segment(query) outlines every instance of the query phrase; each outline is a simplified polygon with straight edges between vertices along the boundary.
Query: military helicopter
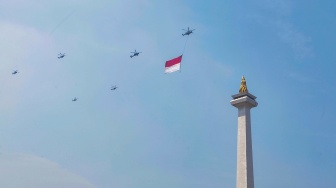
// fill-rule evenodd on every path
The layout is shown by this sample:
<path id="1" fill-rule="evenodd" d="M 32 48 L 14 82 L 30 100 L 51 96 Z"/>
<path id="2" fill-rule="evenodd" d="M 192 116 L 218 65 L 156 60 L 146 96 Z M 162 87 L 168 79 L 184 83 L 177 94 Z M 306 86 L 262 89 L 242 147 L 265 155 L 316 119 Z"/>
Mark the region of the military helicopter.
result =
<path id="1" fill-rule="evenodd" d="M 111 90 L 115 90 L 119 87 L 116 86 L 113 86 L 112 85 Z"/>
<path id="2" fill-rule="evenodd" d="M 63 58 L 65 57 L 65 53 L 59 53 L 58 55 L 58 59 Z"/>
<path id="3" fill-rule="evenodd" d="M 134 54 L 130 56 L 131 58 L 135 56 L 136 56 L 140 55 L 138 54 L 143 52 L 138 52 L 137 52 L 136 50 L 133 52 L 129 52 Z"/>
<path id="4" fill-rule="evenodd" d="M 72 99 L 73 102 L 77 101 L 77 98 L 76 97 Z"/>
<path id="5" fill-rule="evenodd" d="M 14 70 L 12 73 L 12 75 L 14 75 L 18 73 L 18 70 Z"/>
<path id="6" fill-rule="evenodd" d="M 181 30 L 187 31 L 183 34 L 181 35 L 183 36 L 192 34 L 195 29 L 190 30 L 188 26 L 188 29 L 187 30 L 183 29 Z"/>

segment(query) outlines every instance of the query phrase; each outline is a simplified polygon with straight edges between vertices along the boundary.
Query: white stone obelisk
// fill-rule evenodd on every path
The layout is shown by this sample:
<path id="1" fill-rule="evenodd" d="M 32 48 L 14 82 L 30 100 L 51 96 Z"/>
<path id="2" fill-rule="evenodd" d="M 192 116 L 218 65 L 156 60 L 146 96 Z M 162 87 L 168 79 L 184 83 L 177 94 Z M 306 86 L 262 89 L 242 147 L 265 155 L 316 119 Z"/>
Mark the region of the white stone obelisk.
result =
<path id="1" fill-rule="evenodd" d="M 248 92 L 244 75 L 242 78 L 242 83 L 240 87 L 239 94 L 233 95 L 233 100 L 230 101 L 232 105 L 238 108 L 238 122 L 237 157 L 237 171 L 236 184 L 236 188 L 254 188 L 253 164 L 252 149 L 251 124 L 250 109 L 257 106 L 259 104 L 255 101 L 256 97 L 249 93 Z"/>

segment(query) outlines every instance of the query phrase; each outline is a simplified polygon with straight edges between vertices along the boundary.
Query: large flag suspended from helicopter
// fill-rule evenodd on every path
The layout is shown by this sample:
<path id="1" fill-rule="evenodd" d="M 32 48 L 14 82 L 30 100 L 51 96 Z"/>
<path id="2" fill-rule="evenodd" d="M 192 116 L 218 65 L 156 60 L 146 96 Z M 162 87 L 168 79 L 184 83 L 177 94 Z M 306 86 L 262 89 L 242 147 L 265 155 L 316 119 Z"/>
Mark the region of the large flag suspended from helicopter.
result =
<path id="1" fill-rule="evenodd" d="M 165 66 L 165 73 L 171 73 L 177 71 L 181 69 L 181 65 L 182 55 L 180 55 L 180 56 L 170 60 L 166 61 Z"/>

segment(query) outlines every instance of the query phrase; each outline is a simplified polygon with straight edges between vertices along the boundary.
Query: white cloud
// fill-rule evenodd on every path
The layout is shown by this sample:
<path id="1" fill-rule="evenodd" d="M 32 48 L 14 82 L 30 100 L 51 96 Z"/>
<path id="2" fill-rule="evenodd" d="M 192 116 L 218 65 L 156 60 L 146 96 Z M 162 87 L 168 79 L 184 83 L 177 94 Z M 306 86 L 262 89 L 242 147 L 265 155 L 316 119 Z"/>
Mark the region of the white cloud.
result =
<path id="1" fill-rule="evenodd" d="M 36 188 L 77 188 L 95 188 L 95 186 L 88 181 L 81 177 L 63 168 L 57 164 L 51 161 L 36 156 L 25 154 L 5 154 L 1 153 L 0 156 L 0 187 L 13 188 L 33 187 Z"/>

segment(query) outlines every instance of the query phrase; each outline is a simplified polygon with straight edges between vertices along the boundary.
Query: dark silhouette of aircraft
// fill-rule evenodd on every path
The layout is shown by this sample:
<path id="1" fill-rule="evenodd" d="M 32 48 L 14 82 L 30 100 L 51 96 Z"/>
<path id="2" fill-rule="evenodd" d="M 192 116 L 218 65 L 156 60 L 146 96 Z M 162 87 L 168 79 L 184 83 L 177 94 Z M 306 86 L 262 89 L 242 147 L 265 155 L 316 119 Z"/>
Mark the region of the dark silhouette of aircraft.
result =
<path id="1" fill-rule="evenodd" d="M 112 91 L 117 89 L 119 87 L 115 86 L 112 86 L 111 89 Z"/>
<path id="2" fill-rule="evenodd" d="M 134 54 L 130 56 L 131 58 L 135 56 L 136 56 L 140 55 L 138 54 L 143 52 L 139 52 L 138 52 L 135 50 L 134 52 L 130 52 Z"/>
<path id="3" fill-rule="evenodd" d="M 14 70 L 12 73 L 12 75 L 14 75 L 18 73 L 18 70 Z"/>
<path id="4" fill-rule="evenodd" d="M 72 99 L 73 102 L 77 101 L 77 98 L 76 97 Z"/>
<path id="5" fill-rule="evenodd" d="M 58 59 L 63 58 L 65 57 L 65 53 L 59 53 L 58 58 Z"/>
<path id="6" fill-rule="evenodd" d="M 187 30 L 183 29 L 181 30 L 187 31 L 183 34 L 181 35 L 183 36 L 192 34 L 195 29 L 190 30 L 188 26 L 188 29 Z"/>
<path id="7" fill-rule="evenodd" d="M 119 87 L 116 86 L 113 86 L 112 85 L 111 90 L 115 90 Z"/>

